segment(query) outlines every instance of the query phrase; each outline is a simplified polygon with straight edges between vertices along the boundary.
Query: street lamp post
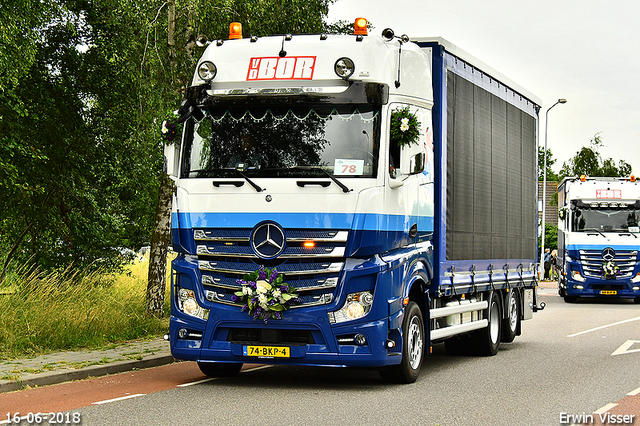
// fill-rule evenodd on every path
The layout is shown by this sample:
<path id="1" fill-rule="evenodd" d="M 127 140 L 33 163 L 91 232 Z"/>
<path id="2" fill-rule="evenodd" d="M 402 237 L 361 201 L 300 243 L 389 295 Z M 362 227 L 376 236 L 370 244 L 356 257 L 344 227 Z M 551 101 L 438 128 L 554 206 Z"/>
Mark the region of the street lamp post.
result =
<path id="1" fill-rule="evenodd" d="M 559 104 L 563 104 L 567 102 L 567 99 L 561 98 L 550 107 L 546 110 L 545 119 L 545 133 L 544 152 L 543 175 L 543 186 L 542 205 L 541 236 L 541 244 L 540 265 L 542 268 L 542 278 L 544 278 L 544 268 L 545 246 L 545 236 L 546 231 L 545 222 L 546 189 L 546 179 L 547 157 L 547 140 L 548 118 L 549 111 L 554 107 Z"/>

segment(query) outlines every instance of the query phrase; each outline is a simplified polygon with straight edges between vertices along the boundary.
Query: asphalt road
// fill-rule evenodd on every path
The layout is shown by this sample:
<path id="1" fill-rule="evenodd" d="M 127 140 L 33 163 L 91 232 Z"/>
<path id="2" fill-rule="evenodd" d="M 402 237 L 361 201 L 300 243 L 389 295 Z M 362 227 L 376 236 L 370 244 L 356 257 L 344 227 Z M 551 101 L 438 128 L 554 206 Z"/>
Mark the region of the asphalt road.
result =
<path id="1" fill-rule="evenodd" d="M 17 400 L 33 403 L 21 407 L 23 417 L 29 411 L 65 412 L 72 424 L 75 415 L 83 425 L 111 425 L 118 424 L 155 425 L 420 425 L 459 426 L 488 425 L 531 426 L 579 423 L 580 415 L 589 424 L 602 424 L 596 412 L 615 414 L 617 420 L 623 420 L 623 415 L 636 416 L 632 424 L 640 424 L 640 396 L 626 396 L 640 391 L 640 305 L 627 301 L 582 301 L 568 305 L 550 289 L 542 289 L 541 299 L 547 303 L 547 308 L 523 324 L 523 334 L 510 344 L 503 344 L 496 357 L 448 356 L 441 345 L 435 347 L 416 383 L 409 385 L 390 385 L 381 381 L 376 371 L 298 367 L 272 367 L 251 369 L 232 379 L 205 380 L 193 363 L 184 363 L 92 380 L 23 391 L 12 394 Z M 4 406 L 8 400 L 0 398 L 0 406 Z"/>

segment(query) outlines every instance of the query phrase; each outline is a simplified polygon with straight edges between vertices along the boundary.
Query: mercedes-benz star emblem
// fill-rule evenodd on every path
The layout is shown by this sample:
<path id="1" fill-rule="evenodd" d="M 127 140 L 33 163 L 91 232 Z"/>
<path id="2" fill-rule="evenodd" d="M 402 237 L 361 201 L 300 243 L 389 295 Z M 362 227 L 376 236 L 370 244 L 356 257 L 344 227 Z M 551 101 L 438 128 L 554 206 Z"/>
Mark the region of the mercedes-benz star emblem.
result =
<path id="1" fill-rule="evenodd" d="M 615 252 L 613 248 L 607 247 L 602 252 L 602 258 L 606 261 L 610 261 L 614 259 L 615 257 Z"/>
<path id="2" fill-rule="evenodd" d="M 272 259 L 281 254 L 285 247 L 285 238 L 283 229 L 279 225 L 269 222 L 258 225 L 253 231 L 251 235 L 251 243 L 253 250 L 258 257 L 265 259 Z"/>

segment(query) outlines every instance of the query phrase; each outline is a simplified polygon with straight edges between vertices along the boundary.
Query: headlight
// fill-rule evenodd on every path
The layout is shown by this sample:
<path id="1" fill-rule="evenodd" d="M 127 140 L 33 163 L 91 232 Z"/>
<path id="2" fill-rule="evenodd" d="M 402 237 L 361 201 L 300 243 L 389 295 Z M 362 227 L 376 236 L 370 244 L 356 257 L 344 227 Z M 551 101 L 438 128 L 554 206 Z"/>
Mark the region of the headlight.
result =
<path id="1" fill-rule="evenodd" d="M 197 302 L 193 290 L 190 290 L 182 288 L 178 288 L 177 295 L 177 305 L 180 311 L 188 315 L 199 318 L 204 320 L 208 319 L 209 310 L 201 307 Z"/>
<path id="2" fill-rule="evenodd" d="M 201 79 L 208 82 L 214 78 L 217 74 L 217 70 L 216 65 L 209 61 L 204 61 L 199 65 L 198 70 L 198 74 Z"/>
<path id="3" fill-rule="evenodd" d="M 640 273 L 637 273 L 635 277 L 631 279 L 631 283 L 636 283 L 640 282 Z"/>
<path id="4" fill-rule="evenodd" d="M 334 70 L 337 75 L 341 78 L 346 80 L 354 74 L 355 68 L 354 62 L 348 58 L 344 57 L 337 60 L 334 66 Z"/>
<path id="5" fill-rule="evenodd" d="M 586 278 L 581 275 L 579 271 L 571 270 L 571 278 L 576 281 L 583 282 L 587 281 L 586 280 Z"/>
<path id="6" fill-rule="evenodd" d="M 331 323 L 338 323 L 358 319 L 366 316 L 371 309 L 373 301 L 373 295 L 368 291 L 364 291 L 347 295 L 346 301 L 342 308 L 337 311 L 329 313 L 329 318 Z"/>

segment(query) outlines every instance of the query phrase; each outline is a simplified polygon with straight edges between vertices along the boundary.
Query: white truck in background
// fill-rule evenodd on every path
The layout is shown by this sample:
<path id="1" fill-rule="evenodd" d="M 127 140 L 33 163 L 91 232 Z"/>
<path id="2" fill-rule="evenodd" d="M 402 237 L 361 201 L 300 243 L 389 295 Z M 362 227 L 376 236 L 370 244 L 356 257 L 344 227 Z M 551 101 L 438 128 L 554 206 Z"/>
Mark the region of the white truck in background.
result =
<path id="1" fill-rule="evenodd" d="M 640 213 L 640 186 L 635 177 L 581 177 L 565 178 L 558 187 L 559 222 L 558 229 L 558 291 L 566 302 L 573 302 L 580 298 L 604 297 L 609 298 L 630 298 L 640 304 L 640 229 L 639 225 Z"/>

